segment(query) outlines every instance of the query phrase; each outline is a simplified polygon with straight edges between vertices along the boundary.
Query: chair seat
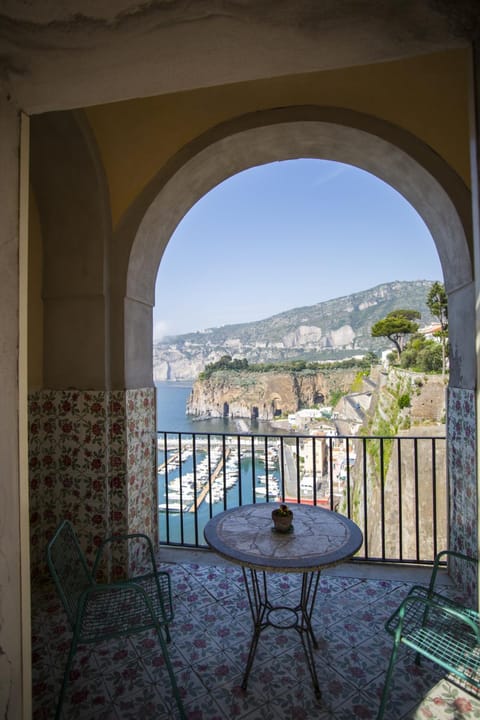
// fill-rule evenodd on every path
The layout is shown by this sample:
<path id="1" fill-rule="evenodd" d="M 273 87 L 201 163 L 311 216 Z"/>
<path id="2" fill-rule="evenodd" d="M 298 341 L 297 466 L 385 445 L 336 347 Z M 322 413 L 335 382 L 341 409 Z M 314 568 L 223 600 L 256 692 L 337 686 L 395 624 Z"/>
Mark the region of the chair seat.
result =
<path id="1" fill-rule="evenodd" d="M 480 617 L 477 611 L 434 590 L 440 564 L 447 558 L 461 565 L 463 571 L 473 571 L 476 577 L 478 563 L 476 558 L 456 551 L 445 550 L 437 553 L 428 587 L 414 586 L 385 624 L 385 629 L 394 639 L 390 660 L 377 716 L 377 720 L 383 719 L 387 703 L 388 692 L 398 651 L 401 643 L 417 653 L 416 662 L 420 662 L 421 655 L 427 658 L 447 671 L 453 677 L 473 691 L 480 689 Z"/>
<path id="2" fill-rule="evenodd" d="M 480 650 L 476 633 L 470 625 L 464 621 L 467 617 L 478 626 L 479 613 L 469 608 L 461 607 L 454 601 L 438 593 L 429 593 L 425 587 L 415 586 L 408 594 L 407 598 L 418 598 L 419 602 L 407 602 L 405 606 L 401 642 L 414 650 L 431 659 L 441 666 L 480 687 Z M 394 636 L 401 618 L 400 608 L 398 608 L 384 625 L 387 632 Z"/>
<path id="3" fill-rule="evenodd" d="M 158 573 L 158 578 L 161 594 L 157 592 L 156 579 L 154 575 L 136 577 L 134 581 L 104 585 L 98 584 L 86 591 L 84 611 L 80 616 L 80 626 L 78 630 L 79 642 L 89 643 L 102 641 L 114 637 L 119 637 L 126 634 L 132 634 L 153 628 L 151 606 L 154 617 L 161 618 L 163 622 L 170 622 L 173 616 L 170 591 L 169 576 L 164 573 Z M 167 599 L 164 603 L 161 598 Z"/>

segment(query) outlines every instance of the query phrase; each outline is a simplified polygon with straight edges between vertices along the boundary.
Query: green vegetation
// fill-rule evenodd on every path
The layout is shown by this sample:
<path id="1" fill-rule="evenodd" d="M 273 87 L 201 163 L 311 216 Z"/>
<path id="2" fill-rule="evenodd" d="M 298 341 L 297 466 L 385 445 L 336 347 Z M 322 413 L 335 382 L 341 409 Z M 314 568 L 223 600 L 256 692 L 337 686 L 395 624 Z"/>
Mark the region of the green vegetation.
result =
<path id="1" fill-rule="evenodd" d="M 218 362 L 207 364 L 198 377 L 199 380 L 205 380 L 211 377 L 214 372 L 221 371 L 226 371 L 256 373 L 278 372 L 297 373 L 316 373 L 320 371 L 335 369 L 348 369 L 358 367 L 363 369 L 362 376 L 367 375 L 372 363 L 377 361 L 376 357 L 373 353 L 369 353 L 362 359 L 351 359 L 333 362 L 307 362 L 302 360 L 294 361 L 288 361 L 273 363 L 249 364 L 247 359 L 233 359 L 228 355 L 222 356 Z"/>
<path id="2" fill-rule="evenodd" d="M 433 334 L 441 340 L 442 354 L 442 374 L 445 375 L 448 334 L 448 301 L 446 292 L 444 286 L 438 282 L 434 282 L 427 296 L 426 302 L 427 306 L 434 317 L 439 321 L 440 329 Z"/>
<path id="3" fill-rule="evenodd" d="M 411 310 L 395 310 L 372 326 L 372 337 L 387 336 L 396 346 L 398 353 L 398 359 L 392 355 L 388 358 L 392 362 L 397 361 L 402 368 L 411 370 L 416 372 L 437 373 L 441 372 L 445 375 L 448 344 L 448 305 L 446 292 L 444 286 L 438 282 L 434 282 L 428 292 L 426 299 L 426 304 L 433 317 L 438 321 L 440 328 L 432 334 L 441 341 L 426 338 L 421 334 L 417 333 L 418 325 L 414 320 L 420 317 L 418 312 Z M 411 335 L 409 341 L 405 343 L 407 335 Z"/>
<path id="4" fill-rule="evenodd" d="M 411 399 L 409 394 L 407 393 L 403 393 L 403 394 L 399 396 L 397 402 L 399 409 L 403 409 L 411 406 Z"/>
<path id="5" fill-rule="evenodd" d="M 350 390 L 352 392 L 359 392 L 362 390 L 364 377 L 368 377 L 369 373 L 369 369 L 363 370 L 358 372 L 355 378 L 352 383 Z"/>
<path id="6" fill-rule="evenodd" d="M 444 347 L 433 340 L 428 340 L 420 335 L 415 335 L 406 346 L 400 360 L 400 367 L 412 370 L 416 372 L 437 373 L 444 371 Z"/>
<path id="7" fill-rule="evenodd" d="M 371 331 L 372 337 L 386 337 L 393 342 L 400 357 L 405 343 L 406 336 L 414 333 L 419 329 L 419 324 L 413 321 L 421 317 L 419 310 L 399 309 L 391 312 L 384 318 L 375 323 L 372 327 Z"/>

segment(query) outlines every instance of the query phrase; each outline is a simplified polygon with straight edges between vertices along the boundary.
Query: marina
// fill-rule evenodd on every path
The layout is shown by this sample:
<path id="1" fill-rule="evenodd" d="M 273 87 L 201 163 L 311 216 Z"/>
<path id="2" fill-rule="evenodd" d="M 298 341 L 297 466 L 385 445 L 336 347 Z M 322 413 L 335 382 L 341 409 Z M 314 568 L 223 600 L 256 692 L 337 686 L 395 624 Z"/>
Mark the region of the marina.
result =
<path id="1" fill-rule="evenodd" d="M 203 503 L 212 506 L 223 502 L 227 493 L 238 485 L 241 480 L 252 489 L 252 494 L 261 499 L 278 500 L 280 495 L 280 483 L 277 475 L 255 475 L 255 468 L 265 468 L 264 448 L 254 449 L 254 463 L 250 462 L 251 441 L 244 442 L 244 448 L 234 454 L 234 448 L 228 446 L 224 447 L 221 438 L 216 442 L 210 438 L 206 443 L 196 438 L 194 455 L 193 444 L 184 445 L 178 452 L 178 439 L 167 443 L 167 458 L 163 457 L 165 450 L 160 440 L 158 450 L 160 457 L 158 467 L 158 477 L 164 479 L 163 487 L 159 481 L 159 497 L 163 500 L 157 505 L 160 512 L 197 512 Z M 266 463 L 278 470 L 278 451 L 270 448 Z"/>

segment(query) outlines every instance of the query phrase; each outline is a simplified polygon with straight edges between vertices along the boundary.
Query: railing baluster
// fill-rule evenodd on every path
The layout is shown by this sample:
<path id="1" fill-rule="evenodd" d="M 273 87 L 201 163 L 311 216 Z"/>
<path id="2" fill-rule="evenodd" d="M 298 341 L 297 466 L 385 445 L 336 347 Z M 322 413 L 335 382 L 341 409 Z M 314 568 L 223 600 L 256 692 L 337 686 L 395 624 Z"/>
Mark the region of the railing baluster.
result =
<path id="1" fill-rule="evenodd" d="M 437 483 L 436 460 L 436 439 L 432 437 L 432 490 L 433 512 L 432 535 L 433 533 L 433 553 L 435 557 L 438 552 L 438 548 L 437 535 L 438 531 L 437 514 Z"/>
<path id="2" fill-rule="evenodd" d="M 384 465 L 384 438 L 380 438 L 380 476 L 381 498 L 381 557 L 383 561 L 385 558 L 385 488 Z"/>
<path id="3" fill-rule="evenodd" d="M 296 477 L 297 495 L 296 499 L 297 503 L 300 502 L 300 498 L 301 494 L 300 489 L 300 439 L 297 435 L 296 440 Z"/>
<path id="4" fill-rule="evenodd" d="M 401 561 L 403 558 L 403 507 L 402 484 L 402 459 L 400 438 L 397 438 L 397 460 L 398 466 L 397 470 L 398 476 L 398 504 L 399 548 L 399 557 Z"/>
<path id="5" fill-rule="evenodd" d="M 368 466 L 367 457 L 367 438 L 362 438 L 363 442 L 363 501 L 363 525 L 364 545 L 363 543 L 364 551 L 364 558 L 369 558 L 369 533 L 368 514 L 367 509 L 369 505 L 368 490 L 368 477 L 367 470 Z M 348 495 L 350 499 L 350 489 Z"/>
<path id="6" fill-rule="evenodd" d="M 225 509 L 238 498 L 238 503 L 273 501 L 276 497 L 270 476 L 280 474 L 279 496 L 282 501 L 288 498 L 293 502 L 323 503 L 325 497 L 331 508 L 343 512 L 361 525 L 365 537 L 361 560 L 430 564 L 439 547 L 439 537 L 445 535 L 446 512 L 443 503 L 439 514 L 439 493 L 442 489 L 438 448 L 445 438 L 366 436 L 327 436 L 201 433 L 171 433 L 164 431 L 158 433 L 155 454 L 158 462 L 163 449 L 163 466 L 158 474 L 158 497 L 163 507 L 161 541 L 169 545 L 181 545 L 187 547 L 203 547 L 203 523 L 221 509 Z M 256 491 L 258 463 L 265 469 L 265 487 L 262 495 Z M 228 461 L 229 457 L 234 461 L 237 489 L 233 492 Z M 412 461 L 405 473 L 405 443 Z M 431 489 L 424 478 L 425 466 L 430 468 Z M 411 510 L 404 512 L 404 503 L 414 494 Z M 311 474 L 313 478 L 312 488 L 301 482 Z M 432 507 L 432 518 L 422 514 L 424 507 Z M 218 484 L 223 497 L 212 500 Z M 431 455 L 424 451 L 420 442 L 429 443 Z M 322 493 L 318 493 L 317 482 L 321 475 Z M 199 455 L 206 457 L 200 468 Z M 376 508 L 377 516 L 372 516 L 372 508 Z M 428 530 L 429 536 L 425 543 L 424 535 Z M 244 451 L 250 447 L 250 458 Z M 175 508 L 172 496 L 175 489 Z M 172 470 L 174 461 L 178 466 Z"/>
<path id="7" fill-rule="evenodd" d="M 239 506 L 242 506 L 242 475 L 241 460 L 242 456 L 241 447 L 241 439 L 239 434 L 237 437 L 237 454 L 238 476 L 238 498 Z"/>
<path id="8" fill-rule="evenodd" d="M 417 438 L 414 438 L 414 470 L 415 514 L 415 525 L 416 531 L 415 535 L 416 555 L 416 559 L 418 563 L 420 556 L 419 528 L 420 527 L 419 516 L 419 499 L 418 472 L 418 442 Z"/>

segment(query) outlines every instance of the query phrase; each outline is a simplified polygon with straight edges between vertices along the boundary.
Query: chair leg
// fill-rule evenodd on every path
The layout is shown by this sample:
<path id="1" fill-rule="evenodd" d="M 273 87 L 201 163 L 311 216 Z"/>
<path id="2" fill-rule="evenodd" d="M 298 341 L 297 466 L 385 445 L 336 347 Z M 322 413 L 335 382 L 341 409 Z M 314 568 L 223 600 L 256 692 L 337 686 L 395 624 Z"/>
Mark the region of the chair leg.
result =
<path id="1" fill-rule="evenodd" d="M 170 658 L 165 640 L 163 636 L 161 625 L 157 625 L 157 633 L 164 658 L 172 687 L 173 692 L 179 712 L 180 720 L 187 720 L 186 714 L 179 692 Z"/>
<path id="2" fill-rule="evenodd" d="M 55 714 L 55 720 L 60 720 L 63 703 L 65 695 L 66 687 L 68 682 L 69 676 L 77 646 L 77 639 L 75 634 L 72 640 L 66 665 L 63 677 Z"/>
<path id="3" fill-rule="evenodd" d="M 383 690 L 380 704 L 376 720 L 382 720 L 385 710 L 388 698 L 389 688 L 392 677 L 394 667 L 396 660 L 398 650 L 399 642 L 395 641 L 393 646 L 389 664 L 386 675 Z"/>
<path id="4" fill-rule="evenodd" d="M 167 626 L 166 624 L 164 627 L 166 638 L 166 642 L 169 643 L 171 642 L 171 637 L 168 624 Z"/>

